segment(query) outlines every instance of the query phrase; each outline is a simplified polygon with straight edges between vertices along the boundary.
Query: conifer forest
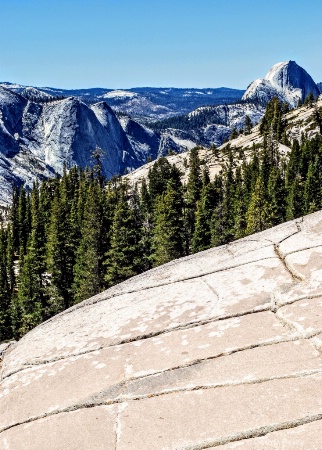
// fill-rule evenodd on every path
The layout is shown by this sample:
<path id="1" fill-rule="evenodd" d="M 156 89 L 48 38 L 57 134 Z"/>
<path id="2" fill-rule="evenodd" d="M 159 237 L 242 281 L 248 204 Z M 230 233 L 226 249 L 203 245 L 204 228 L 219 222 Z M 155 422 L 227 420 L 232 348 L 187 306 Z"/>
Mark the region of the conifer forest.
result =
<path id="1" fill-rule="evenodd" d="M 310 139 L 303 135 L 299 141 L 288 142 L 286 134 L 285 106 L 275 98 L 269 103 L 260 127 L 264 144 L 248 150 L 234 147 L 229 143 L 222 149 L 211 148 L 208 152 L 217 152 L 223 163 L 221 172 L 211 181 L 205 160 L 200 159 L 197 146 L 190 152 L 188 181 L 183 186 L 179 169 L 165 158 L 159 158 L 149 171 L 147 179 L 139 186 L 132 186 L 122 177 L 105 180 L 101 174 L 99 152 L 94 153 L 93 167 L 84 170 L 74 167 L 61 176 L 35 183 L 31 192 L 23 188 L 14 190 L 11 208 L 2 209 L 0 233 L 0 341 L 19 338 L 35 326 L 71 306 L 137 274 L 177 258 L 230 242 L 322 208 L 322 136 L 318 135 Z M 283 156 L 278 150 L 278 141 L 291 146 L 291 151 Z M 317 121 L 321 117 L 317 111 Z"/>

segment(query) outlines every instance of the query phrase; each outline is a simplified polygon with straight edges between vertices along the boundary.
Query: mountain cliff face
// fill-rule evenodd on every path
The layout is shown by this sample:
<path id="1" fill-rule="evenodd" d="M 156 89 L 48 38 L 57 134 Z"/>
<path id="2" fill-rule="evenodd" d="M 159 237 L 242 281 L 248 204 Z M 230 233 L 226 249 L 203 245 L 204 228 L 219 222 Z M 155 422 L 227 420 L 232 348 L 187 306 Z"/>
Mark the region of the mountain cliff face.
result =
<path id="1" fill-rule="evenodd" d="M 122 173 L 125 169 L 130 170 L 141 165 L 127 137 L 112 109 L 104 103 L 99 103 L 89 107 L 78 99 L 72 97 L 47 103 L 37 103 L 29 101 L 21 95 L 0 87 L 0 176 L 2 183 L 2 190 L 7 191 L 0 200 L 4 201 L 11 184 L 31 184 L 35 177 L 51 176 L 56 173 L 62 173 L 65 164 L 67 169 L 74 165 L 85 166 L 92 166 L 92 152 L 97 146 L 103 150 L 102 167 L 104 174 L 108 177 Z"/>
<path id="2" fill-rule="evenodd" d="M 297 104 L 299 99 L 303 101 L 311 91 L 315 97 L 320 94 L 320 90 L 308 73 L 294 61 L 287 61 L 285 62 L 277 63 L 271 68 L 263 79 L 258 79 L 251 83 L 241 99 L 245 100 L 258 101 L 262 103 L 266 103 L 276 95 L 281 101 L 288 102 L 294 108 Z"/>

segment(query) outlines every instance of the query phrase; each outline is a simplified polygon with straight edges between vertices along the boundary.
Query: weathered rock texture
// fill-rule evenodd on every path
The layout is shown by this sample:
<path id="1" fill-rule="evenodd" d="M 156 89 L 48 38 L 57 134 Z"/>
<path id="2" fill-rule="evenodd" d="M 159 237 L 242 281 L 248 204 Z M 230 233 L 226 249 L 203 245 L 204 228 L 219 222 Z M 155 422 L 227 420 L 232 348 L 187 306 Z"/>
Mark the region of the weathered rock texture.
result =
<path id="1" fill-rule="evenodd" d="M 321 449 L 322 437 L 322 262 L 322 211 L 222 247 L 213 249 L 173 262 L 127 281 L 68 310 L 38 327 L 4 350 L 0 399 L 0 448 L 12 450 L 96 450 L 139 450 L 170 449 L 193 450 L 209 448 L 228 449 Z"/>

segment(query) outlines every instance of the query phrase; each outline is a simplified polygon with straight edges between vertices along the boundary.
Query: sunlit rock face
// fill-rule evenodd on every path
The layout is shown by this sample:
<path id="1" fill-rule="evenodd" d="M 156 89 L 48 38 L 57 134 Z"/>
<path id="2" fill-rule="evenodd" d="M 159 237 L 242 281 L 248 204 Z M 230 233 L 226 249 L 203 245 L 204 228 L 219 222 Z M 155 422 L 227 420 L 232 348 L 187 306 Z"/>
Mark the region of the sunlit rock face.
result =
<path id="1" fill-rule="evenodd" d="M 209 448 L 228 449 L 321 449 L 322 415 L 321 385 L 322 381 L 322 211 L 235 242 L 175 261 L 133 278 L 71 308 L 34 329 L 18 342 L 0 349 L 3 358 L 0 397 L 0 448 L 12 450 L 112 449 L 123 450 L 181 449 L 192 450 Z"/>
<path id="2" fill-rule="evenodd" d="M 243 100 L 259 101 L 266 104 L 272 97 L 276 96 L 281 100 L 288 103 L 293 107 L 297 106 L 299 100 L 303 101 L 310 92 L 316 97 L 321 93 L 319 88 L 308 73 L 294 61 L 285 61 L 274 65 L 268 72 L 265 77 L 266 78 L 256 80 L 250 84 L 243 96 Z"/>
<path id="3" fill-rule="evenodd" d="M 107 178 L 124 173 L 124 171 L 139 167 L 140 163 L 122 127 L 113 111 L 106 103 L 102 102 L 89 106 L 84 103 L 78 98 L 70 97 L 64 99 L 37 103 L 7 89 L 0 87 L 0 204 L 9 203 L 11 198 L 10 192 L 13 185 L 25 185 L 30 188 L 35 179 L 47 178 L 62 173 L 65 165 L 67 169 L 76 165 L 84 168 L 93 166 L 92 152 L 98 147 L 102 150 L 102 171 Z M 34 98 L 42 99 L 40 95 L 36 97 L 35 90 L 29 89 L 28 95 L 32 92 Z"/>

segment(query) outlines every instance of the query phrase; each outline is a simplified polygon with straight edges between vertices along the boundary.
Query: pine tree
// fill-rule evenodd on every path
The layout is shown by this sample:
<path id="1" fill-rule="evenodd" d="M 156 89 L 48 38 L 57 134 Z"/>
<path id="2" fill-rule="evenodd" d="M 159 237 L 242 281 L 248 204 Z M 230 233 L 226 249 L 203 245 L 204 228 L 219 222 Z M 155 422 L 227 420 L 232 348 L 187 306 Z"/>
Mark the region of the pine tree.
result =
<path id="1" fill-rule="evenodd" d="M 234 211 L 234 202 L 236 185 L 234 175 L 235 163 L 232 151 L 229 149 L 228 158 L 228 163 L 224 169 L 225 170 L 223 180 L 223 195 L 213 213 L 211 229 L 212 237 L 212 245 L 221 245 L 227 243 L 233 239 L 234 235 L 234 226 L 235 222 Z"/>
<path id="2" fill-rule="evenodd" d="M 159 196 L 166 190 L 168 181 L 172 180 L 176 182 L 178 186 L 181 184 L 180 177 L 180 173 L 179 169 L 175 166 L 170 164 L 165 157 L 162 157 L 157 160 L 149 171 L 148 175 L 149 195 L 153 203 L 156 203 Z"/>
<path id="3" fill-rule="evenodd" d="M 322 108 L 318 109 L 319 108 L 315 107 L 313 115 L 314 122 L 319 129 L 320 134 L 322 135 Z"/>
<path id="4" fill-rule="evenodd" d="M 45 269 L 45 252 L 44 243 L 45 239 L 43 227 L 43 222 L 39 205 L 39 184 L 35 183 L 32 193 L 31 202 L 31 215 L 32 219 L 31 230 L 27 243 L 26 254 L 22 256 L 20 254 L 19 269 L 18 292 L 13 309 L 14 332 L 17 337 L 21 336 L 44 320 L 43 313 L 45 309 L 46 303 L 45 291 L 44 287 L 45 283 L 44 277 Z"/>
<path id="5" fill-rule="evenodd" d="M 152 255 L 153 265 L 156 266 L 160 265 L 180 257 L 184 255 L 183 230 L 183 223 L 182 212 L 183 200 L 181 191 L 178 191 L 176 184 L 171 180 L 169 180 L 166 191 L 165 191 L 158 200 L 155 212 L 155 224 L 152 243 Z"/>
<path id="6" fill-rule="evenodd" d="M 308 95 L 305 97 L 304 101 L 304 105 L 310 107 L 312 107 L 315 100 L 314 97 L 313 93 L 310 91 Z"/>
<path id="7" fill-rule="evenodd" d="M 76 261 L 74 268 L 74 280 L 73 287 L 75 303 L 79 302 L 100 292 L 104 285 L 103 276 L 103 257 L 104 257 L 102 245 L 102 221 L 103 217 L 101 191 L 98 183 L 94 181 L 90 185 L 88 189 L 81 229 L 81 238 L 79 246 L 77 250 Z"/>
<path id="8" fill-rule="evenodd" d="M 253 126 L 252 122 L 249 116 L 247 114 L 245 117 L 245 121 L 244 126 L 245 134 L 247 135 L 251 133 L 251 130 Z"/>
<path id="9" fill-rule="evenodd" d="M 62 199 L 58 189 L 53 200 L 51 215 L 50 219 L 47 246 L 47 261 L 48 271 L 50 275 L 50 280 L 47 289 L 49 300 L 48 310 L 47 314 L 50 316 L 67 308 L 72 304 L 72 293 L 71 291 L 73 279 L 73 274 L 74 256 L 70 251 L 71 242 L 70 241 L 70 230 L 66 208 L 66 203 L 67 199 Z"/>
<path id="10" fill-rule="evenodd" d="M 236 128 L 234 127 L 231 132 L 229 138 L 231 140 L 232 140 L 238 137 L 238 133 Z"/>
<path id="11" fill-rule="evenodd" d="M 191 252 L 194 253 L 207 249 L 211 246 L 211 219 L 213 211 L 216 205 L 217 198 L 217 194 L 216 189 L 214 183 L 210 183 L 209 173 L 206 167 L 203 172 L 202 179 L 202 188 L 200 201 L 197 203 L 196 220 L 194 232 L 192 240 L 191 248 Z"/>
<path id="12" fill-rule="evenodd" d="M 197 203 L 200 199 L 202 186 L 202 182 L 199 153 L 197 146 L 190 151 L 189 164 L 189 171 L 188 180 L 186 188 L 185 203 L 185 232 L 186 244 L 185 244 L 187 254 L 190 250 L 191 242 L 193 235 L 195 226 Z"/>
<path id="13" fill-rule="evenodd" d="M 269 176 L 267 187 L 267 197 L 268 209 L 267 226 L 272 227 L 281 223 L 284 221 L 285 213 L 285 200 L 286 194 L 285 183 L 280 169 L 276 166 L 272 166 Z"/>
<path id="14" fill-rule="evenodd" d="M 283 135 L 284 132 L 287 125 L 287 122 L 284 116 L 288 109 L 286 105 L 283 105 L 277 97 L 275 97 L 269 101 L 267 105 L 265 114 L 262 119 L 260 125 L 259 129 L 260 133 L 264 136 L 270 134 L 272 138 L 279 141 Z"/>
<path id="15" fill-rule="evenodd" d="M 18 232 L 18 237 L 15 244 L 15 237 L 14 240 L 14 245 L 17 253 L 19 252 L 21 256 L 25 254 L 26 250 L 27 242 L 29 235 L 31 227 L 31 217 L 30 198 L 26 194 L 25 188 L 20 190 L 18 208 L 17 215 L 17 219 L 12 222 L 17 226 Z"/>
<path id="16" fill-rule="evenodd" d="M 292 220 L 296 218 L 301 217 L 304 213 L 304 185 L 302 177 L 298 173 L 292 182 L 288 184 L 287 189 L 287 194 L 285 208 L 285 220 Z"/>
<path id="17" fill-rule="evenodd" d="M 259 176 L 256 182 L 254 190 L 252 193 L 246 216 L 247 227 L 246 228 L 246 234 L 252 234 L 263 230 L 268 227 L 269 215 L 269 206 L 267 201 L 265 197 L 265 193 L 264 184 L 262 176 Z"/>
<path id="18" fill-rule="evenodd" d="M 235 179 L 236 179 L 236 184 L 233 209 L 234 209 L 234 239 L 238 239 L 244 237 L 246 230 L 246 221 L 247 201 L 245 193 L 245 185 L 243 181 L 243 173 L 241 167 L 237 167 Z"/>
<path id="19" fill-rule="evenodd" d="M 12 295 L 8 273 L 7 248 L 7 235 L 6 230 L 0 229 L 0 342 L 12 338 L 11 319 L 10 311 L 11 303 L 11 295 Z"/>
<path id="20" fill-rule="evenodd" d="M 133 199 L 135 204 L 130 205 L 126 196 L 126 189 L 120 199 L 115 211 L 111 232 L 110 248 L 106 254 L 105 264 L 106 268 L 105 280 L 109 286 L 119 283 L 141 272 L 143 267 L 141 240 L 142 232 L 142 225 L 140 212 L 138 210 L 138 198 Z"/>

